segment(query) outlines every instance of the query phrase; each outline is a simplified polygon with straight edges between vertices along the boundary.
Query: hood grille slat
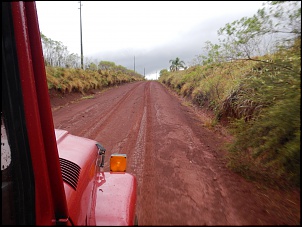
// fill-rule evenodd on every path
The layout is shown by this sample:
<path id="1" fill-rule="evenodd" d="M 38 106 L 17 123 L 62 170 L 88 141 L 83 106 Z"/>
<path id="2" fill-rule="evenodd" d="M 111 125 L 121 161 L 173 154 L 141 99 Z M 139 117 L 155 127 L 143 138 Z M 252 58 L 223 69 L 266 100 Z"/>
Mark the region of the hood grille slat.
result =
<path id="1" fill-rule="evenodd" d="M 76 164 L 68 160 L 61 158 L 59 158 L 60 162 L 61 169 L 63 181 L 70 185 L 74 190 L 76 190 L 80 173 L 81 167 Z"/>

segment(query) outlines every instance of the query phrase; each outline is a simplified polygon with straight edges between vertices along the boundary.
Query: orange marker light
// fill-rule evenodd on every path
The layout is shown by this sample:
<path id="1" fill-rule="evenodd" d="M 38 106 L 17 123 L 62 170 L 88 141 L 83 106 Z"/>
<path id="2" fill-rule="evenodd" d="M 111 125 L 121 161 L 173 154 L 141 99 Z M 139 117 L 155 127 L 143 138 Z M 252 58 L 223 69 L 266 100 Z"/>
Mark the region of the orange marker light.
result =
<path id="1" fill-rule="evenodd" d="M 127 155 L 125 154 L 111 154 L 110 163 L 110 171 L 115 172 L 126 172 L 127 160 Z"/>

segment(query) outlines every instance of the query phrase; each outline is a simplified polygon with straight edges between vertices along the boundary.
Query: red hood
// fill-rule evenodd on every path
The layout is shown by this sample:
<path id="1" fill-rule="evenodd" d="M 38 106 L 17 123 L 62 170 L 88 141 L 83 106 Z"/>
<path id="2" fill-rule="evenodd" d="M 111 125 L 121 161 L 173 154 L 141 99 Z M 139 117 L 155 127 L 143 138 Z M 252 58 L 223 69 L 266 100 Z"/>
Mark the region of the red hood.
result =
<path id="1" fill-rule="evenodd" d="M 96 172 L 96 163 L 98 152 L 96 145 L 96 141 L 85 138 L 72 135 L 67 132 L 69 131 L 55 129 L 55 133 L 57 142 L 58 150 L 63 178 L 67 204 L 70 217 L 71 220 L 74 225 L 80 225 L 85 224 L 87 213 L 90 210 L 94 179 Z"/>
<path id="2" fill-rule="evenodd" d="M 136 179 L 133 175 L 126 173 L 110 172 L 106 172 L 100 175 L 97 168 L 96 164 L 98 157 L 98 150 L 96 145 L 96 141 L 72 135 L 66 131 L 56 129 L 55 131 L 64 185 L 69 215 L 72 224 L 77 225 L 133 225 L 134 221 L 136 202 L 136 191 L 137 184 Z"/>

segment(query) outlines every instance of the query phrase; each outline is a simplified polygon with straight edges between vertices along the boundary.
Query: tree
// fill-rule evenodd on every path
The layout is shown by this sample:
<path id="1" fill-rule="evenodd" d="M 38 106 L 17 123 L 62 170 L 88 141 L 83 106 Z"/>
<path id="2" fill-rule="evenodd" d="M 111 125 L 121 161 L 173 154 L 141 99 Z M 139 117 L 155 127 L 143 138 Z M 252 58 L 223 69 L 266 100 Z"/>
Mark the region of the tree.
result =
<path id="1" fill-rule="evenodd" d="M 95 63 L 91 62 L 86 69 L 89 70 L 93 71 L 97 71 L 97 65 Z"/>
<path id="2" fill-rule="evenodd" d="M 102 70 L 114 70 L 112 69 L 116 68 L 116 66 L 114 62 L 106 61 L 100 61 L 98 65 L 98 68 Z"/>
<path id="3" fill-rule="evenodd" d="M 180 60 L 177 56 L 175 60 L 170 60 L 169 62 L 171 63 L 170 70 L 170 71 L 174 72 L 172 71 L 179 71 L 180 68 L 186 69 L 185 64 L 185 62 L 181 60 Z"/>
<path id="4" fill-rule="evenodd" d="M 210 43 L 208 40 L 206 49 L 208 52 L 208 56 L 198 56 L 204 59 L 203 63 L 207 64 L 219 61 L 230 61 L 239 59 L 244 60 L 255 60 L 255 56 L 262 56 L 266 54 L 274 53 L 282 47 L 286 49 L 293 45 L 297 38 L 301 37 L 301 1 L 268 1 L 265 8 L 259 9 L 257 13 L 251 17 L 244 17 L 231 23 L 227 23 L 223 28 L 219 29 L 218 35 L 223 37 L 223 39 L 219 39 L 219 45 Z"/>
<path id="5" fill-rule="evenodd" d="M 43 53 L 45 64 L 45 65 L 55 67 L 65 67 L 70 68 L 68 67 L 74 68 L 78 67 L 78 63 L 80 59 L 78 55 L 76 54 L 70 54 L 66 46 L 64 46 L 62 42 L 51 40 L 53 39 L 47 38 L 42 32 L 41 34 L 41 38 Z"/>

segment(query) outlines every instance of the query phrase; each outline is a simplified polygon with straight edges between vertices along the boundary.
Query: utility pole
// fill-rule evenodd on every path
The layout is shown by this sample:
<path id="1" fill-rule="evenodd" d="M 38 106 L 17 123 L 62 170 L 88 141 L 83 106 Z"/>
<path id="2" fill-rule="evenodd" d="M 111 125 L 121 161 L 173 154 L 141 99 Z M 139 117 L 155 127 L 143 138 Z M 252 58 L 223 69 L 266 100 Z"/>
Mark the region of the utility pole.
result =
<path id="1" fill-rule="evenodd" d="M 83 51 L 82 36 L 82 19 L 81 12 L 81 8 L 82 4 L 81 6 L 81 1 L 79 2 L 80 4 L 80 9 L 79 7 L 80 11 L 80 31 L 81 45 L 81 67 L 83 70 Z"/>
<path id="2" fill-rule="evenodd" d="M 134 57 L 134 73 L 135 71 L 135 55 Z"/>
<path id="3" fill-rule="evenodd" d="M 145 77 L 145 67 L 144 69 L 144 79 Z"/>

